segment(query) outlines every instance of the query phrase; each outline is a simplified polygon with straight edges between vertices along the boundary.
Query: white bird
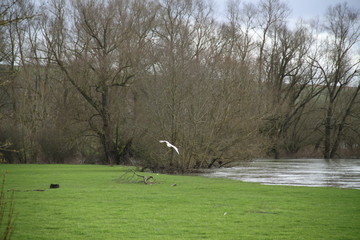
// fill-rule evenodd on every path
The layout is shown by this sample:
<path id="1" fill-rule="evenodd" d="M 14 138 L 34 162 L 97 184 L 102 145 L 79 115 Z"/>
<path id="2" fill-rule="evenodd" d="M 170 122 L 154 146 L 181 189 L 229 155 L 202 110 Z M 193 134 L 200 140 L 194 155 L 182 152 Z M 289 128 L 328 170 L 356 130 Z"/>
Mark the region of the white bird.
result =
<path id="1" fill-rule="evenodd" d="M 161 140 L 158 142 L 162 143 L 166 143 L 167 147 L 172 148 L 179 154 L 178 148 L 167 141 L 165 140 Z"/>

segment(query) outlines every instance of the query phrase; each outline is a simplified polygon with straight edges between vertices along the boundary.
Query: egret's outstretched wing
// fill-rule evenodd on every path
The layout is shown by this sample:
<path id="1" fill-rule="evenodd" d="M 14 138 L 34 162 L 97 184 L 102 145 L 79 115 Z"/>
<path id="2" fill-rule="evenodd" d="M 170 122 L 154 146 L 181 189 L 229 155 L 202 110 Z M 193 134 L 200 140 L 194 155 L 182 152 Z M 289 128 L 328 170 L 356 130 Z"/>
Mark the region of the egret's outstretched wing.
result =
<path id="1" fill-rule="evenodd" d="M 166 143 L 167 147 L 172 148 L 179 154 L 179 152 L 178 148 L 169 142 L 165 140 L 161 140 L 158 142 L 162 143 Z"/>
<path id="2" fill-rule="evenodd" d="M 175 146 L 171 144 L 170 144 L 173 149 L 179 154 L 178 148 Z"/>

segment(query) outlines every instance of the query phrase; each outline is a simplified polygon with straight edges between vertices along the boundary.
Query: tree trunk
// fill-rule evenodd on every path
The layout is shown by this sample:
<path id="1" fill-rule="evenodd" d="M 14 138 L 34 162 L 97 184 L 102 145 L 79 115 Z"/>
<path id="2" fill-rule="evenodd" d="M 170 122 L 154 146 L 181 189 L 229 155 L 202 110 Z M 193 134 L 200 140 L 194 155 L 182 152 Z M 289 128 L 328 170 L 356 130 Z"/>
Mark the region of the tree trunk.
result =
<path id="1" fill-rule="evenodd" d="M 103 130 L 104 130 L 104 134 L 101 136 L 101 140 L 104 150 L 105 155 L 105 159 L 108 164 L 113 165 L 117 163 L 118 161 L 118 155 L 116 147 L 112 139 L 112 135 L 110 129 L 110 127 L 104 123 Z"/>
<path id="2" fill-rule="evenodd" d="M 124 164 L 128 163 L 130 158 L 133 156 L 132 147 L 133 140 L 131 139 L 126 142 L 125 146 L 119 155 L 118 160 L 118 164 Z"/>
<path id="3" fill-rule="evenodd" d="M 103 87 L 102 96 L 102 108 L 100 112 L 102 119 L 103 123 L 102 130 L 103 131 L 102 142 L 104 149 L 105 156 L 107 164 L 113 165 L 117 163 L 118 161 L 118 152 L 114 143 L 111 125 L 109 107 L 109 88 L 106 86 Z"/>
<path id="4" fill-rule="evenodd" d="M 332 103 L 330 103 L 327 110 L 325 122 L 325 127 L 324 146 L 324 158 L 326 159 L 330 159 L 331 157 L 331 136 L 332 124 L 333 112 L 332 107 Z"/>

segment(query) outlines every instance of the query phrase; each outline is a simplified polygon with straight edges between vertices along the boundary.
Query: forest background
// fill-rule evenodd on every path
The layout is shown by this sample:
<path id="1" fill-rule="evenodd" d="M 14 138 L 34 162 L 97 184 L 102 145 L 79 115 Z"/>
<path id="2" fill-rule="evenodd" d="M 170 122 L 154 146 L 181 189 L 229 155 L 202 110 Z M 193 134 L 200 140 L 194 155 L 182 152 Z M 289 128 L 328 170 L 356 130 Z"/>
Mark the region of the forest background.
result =
<path id="1" fill-rule="evenodd" d="M 291 8 L 282 0 L 261 0 L 256 3 L 227 2 L 226 17 L 219 21 L 209 0 L 149 0 L 145 1 L 127 0 L 51 0 L 40 4 L 27 0 L 3 0 L 0 7 L 0 160 L 7 163 L 63 163 L 134 164 L 153 171 L 182 173 L 201 168 L 225 166 L 235 162 L 260 157 L 320 157 L 325 159 L 340 157 L 360 157 L 360 44 L 360 10 L 351 8 L 345 3 L 329 6 L 322 20 L 290 22 Z M 158 142 L 164 138 L 179 147 L 180 155 Z"/>

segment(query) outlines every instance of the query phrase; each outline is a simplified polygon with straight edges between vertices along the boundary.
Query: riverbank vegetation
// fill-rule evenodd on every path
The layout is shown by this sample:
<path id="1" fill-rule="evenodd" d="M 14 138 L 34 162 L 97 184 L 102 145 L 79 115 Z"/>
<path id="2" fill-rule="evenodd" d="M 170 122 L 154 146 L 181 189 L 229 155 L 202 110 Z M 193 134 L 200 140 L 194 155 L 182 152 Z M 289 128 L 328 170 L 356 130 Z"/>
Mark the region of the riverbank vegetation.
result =
<path id="1" fill-rule="evenodd" d="M 267 155 L 273 157 L 293 156 L 334 158 L 360 156 L 359 53 L 360 20 L 359 9 L 352 9 L 345 3 L 329 6 L 325 15 L 318 21 L 295 21 L 288 6 L 282 0 L 260 0 L 257 4 L 229 1 L 225 18 L 218 18 L 208 0 L 157 0 L 139 1 L 107 0 L 39 1 L 35 4 L 28 0 L 4 0 L 0 8 L 0 160 L 9 163 L 87 163 L 132 164 L 160 172 L 187 172 L 197 168 L 227 165 L 231 162 Z M 166 139 L 179 148 L 180 156 L 158 143 L 159 139 Z"/>
<path id="2" fill-rule="evenodd" d="M 315 240 L 342 239 L 357 240 L 360 233 L 360 191 L 348 189 L 302 187 L 269 186 L 222 179 L 213 179 L 201 177 L 155 174 L 156 184 L 145 185 L 140 178 L 133 177 L 133 173 L 126 167 L 97 165 L 1 164 L 0 171 L 8 170 L 5 190 L 13 189 L 15 196 L 15 230 L 12 236 L 12 240 L 21 239 L 155 239 L 301 239 Z M 59 184 L 59 188 L 49 190 L 49 184 Z"/>

